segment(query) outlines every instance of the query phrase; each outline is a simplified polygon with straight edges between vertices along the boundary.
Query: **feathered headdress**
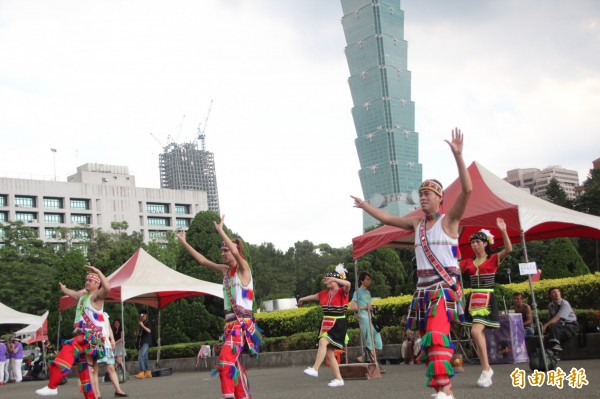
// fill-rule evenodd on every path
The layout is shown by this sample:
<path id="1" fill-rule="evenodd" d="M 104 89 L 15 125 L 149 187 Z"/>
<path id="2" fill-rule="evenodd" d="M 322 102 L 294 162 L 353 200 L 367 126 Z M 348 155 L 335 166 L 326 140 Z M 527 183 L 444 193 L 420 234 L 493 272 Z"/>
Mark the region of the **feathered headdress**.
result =
<path id="1" fill-rule="evenodd" d="M 336 267 L 334 271 L 328 272 L 325 275 L 325 277 L 333 277 L 343 279 L 345 280 L 348 272 L 344 266 L 344 265 L 340 263 Z"/>
<path id="2" fill-rule="evenodd" d="M 494 237 L 489 230 L 485 229 L 481 229 L 480 231 L 472 235 L 469 240 L 470 241 L 477 239 L 481 241 L 487 241 L 490 246 L 494 244 Z"/>

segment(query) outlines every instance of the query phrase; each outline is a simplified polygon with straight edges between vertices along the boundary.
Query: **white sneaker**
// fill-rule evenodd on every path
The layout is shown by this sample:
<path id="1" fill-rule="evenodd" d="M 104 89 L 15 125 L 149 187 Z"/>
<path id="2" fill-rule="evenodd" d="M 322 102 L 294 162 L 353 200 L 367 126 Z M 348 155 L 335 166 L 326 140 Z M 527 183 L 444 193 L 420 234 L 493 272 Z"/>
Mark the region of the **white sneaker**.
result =
<path id="1" fill-rule="evenodd" d="M 36 394 L 40 395 L 41 396 L 55 396 L 58 394 L 58 390 L 57 388 L 53 389 L 46 386 L 46 387 L 36 390 Z"/>
<path id="2" fill-rule="evenodd" d="M 344 386 L 344 380 L 342 379 L 332 379 L 328 384 L 329 387 L 339 387 Z"/>
<path id="3" fill-rule="evenodd" d="M 494 373 L 492 369 L 488 370 L 490 371 L 482 371 L 482 372 L 477 382 L 477 383 L 479 387 L 487 388 L 491 386 L 492 384 L 492 377 Z"/>
<path id="4" fill-rule="evenodd" d="M 436 394 L 434 394 L 434 399 L 453 399 L 453 397 L 452 395 L 448 395 L 441 391 L 440 391 Z"/>
<path id="5" fill-rule="evenodd" d="M 305 374 L 313 377 L 318 377 L 318 371 L 316 370 L 312 367 L 309 367 L 304 370 L 304 372 Z"/>

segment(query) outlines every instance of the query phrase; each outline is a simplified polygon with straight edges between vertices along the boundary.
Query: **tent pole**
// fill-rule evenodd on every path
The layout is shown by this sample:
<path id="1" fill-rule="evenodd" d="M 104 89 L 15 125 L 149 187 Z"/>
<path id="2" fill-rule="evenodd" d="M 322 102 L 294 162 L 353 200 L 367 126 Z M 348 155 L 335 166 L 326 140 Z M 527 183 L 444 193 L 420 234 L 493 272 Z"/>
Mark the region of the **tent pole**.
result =
<path id="1" fill-rule="evenodd" d="M 157 351 L 156 368 L 159 369 L 160 367 L 160 362 L 161 342 L 161 310 L 159 306 L 158 315 L 158 347 Z"/>
<path id="2" fill-rule="evenodd" d="M 547 368 L 547 361 L 546 354 L 544 346 L 543 337 L 542 325 L 539 319 L 538 309 L 536 301 L 534 292 L 532 278 L 529 274 L 528 279 L 529 285 L 532 303 L 532 307 L 534 311 L 534 320 L 536 327 L 538 335 L 540 348 L 544 366 L 545 371 L 550 371 Z M 529 262 L 528 257 L 526 243 L 523 229 L 520 232 L 524 259 L 527 264 Z"/>
<path id="3" fill-rule="evenodd" d="M 365 350 L 363 342 L 364 337 L 362 335 L 362 321 L 360 315 L 360 296 L 358 280 L 358 275 L 357 271 L 358 267 L 358 259 L 356 259 L 354 263 L 355 286 L 355 290 L 357 298 L 357 309 L 356 316 L 359 326 L 359 331 L 361 347 L 361 356 L 366 362 L 365 354 Z M 346 364 L 348 361 L 348 353 L 346 353 Z"/>
<path id="4" fill-rule="evenodd" d="M 127 359 L 126 360 L 127 352 L 125 342 L 126 331 L 124 315 L 124 303 L 122 299 L 121 302 L 121 327 L 123 339 L 123 347 L 124 351 L 123 362 L 124 367 L 123 372 L 123 378 L 125 382 L 128 378 L 127 367 L 126 365 Z"/>

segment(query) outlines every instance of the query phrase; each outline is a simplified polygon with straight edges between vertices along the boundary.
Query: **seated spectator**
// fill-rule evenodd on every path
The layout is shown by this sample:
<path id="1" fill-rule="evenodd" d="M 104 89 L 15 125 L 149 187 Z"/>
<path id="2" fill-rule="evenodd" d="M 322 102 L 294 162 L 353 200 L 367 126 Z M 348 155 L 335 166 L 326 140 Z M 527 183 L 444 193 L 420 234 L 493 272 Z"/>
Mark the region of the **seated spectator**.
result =
<path id="1" fill-rule="evenodd" d="M 568 301 L 562 299 L 559 288 L 554 287 L 549 290 L 549 295 L 551 300 L 548 306 L 548 321 L 543 326 L 543 331 L 544 335 L 548 335 L 548 340 L 550 347 L 554 352 L 558 352 L 562 351 L 561 342 L 566 340 L 577 334 L 579 329 L 576 316 Z"/>
<path id="2" fill-rule="evenodd" d="M 531 307 L 528 304 L 524 303 L 524 298 L 523 294 L 519 292 L 515 292 L 513 295 L 513 305 L 512 309 L 517 313 L 521 314 L 523 322 L 523 326 L 525 331 L 525 337 L 527 337 L 535 335 L 532 313 Z"/>

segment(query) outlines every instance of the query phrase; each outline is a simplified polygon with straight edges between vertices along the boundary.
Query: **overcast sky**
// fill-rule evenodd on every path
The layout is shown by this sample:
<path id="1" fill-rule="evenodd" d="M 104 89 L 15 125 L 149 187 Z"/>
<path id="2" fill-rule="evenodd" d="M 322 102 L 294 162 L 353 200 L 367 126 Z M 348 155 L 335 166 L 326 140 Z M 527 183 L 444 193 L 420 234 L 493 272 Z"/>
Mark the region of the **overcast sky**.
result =
<path id="1" fill-rule="evenodd" d="M 193 140 L 206 117 L 210 102 L 214 100 L 205 133 L 207 149 L 215 154 L 221 210 L 229 227 L 251 243 L 271 242 L 284 251 L 297 241 L 306 240 L 341 247 L 363 231 L 360 211 L 353 208 L 349 194 L 361 195 L 346 59 L 341 6 L 339 0 L 65 1 L 0 0 L 0 176 L 42 179 L 54 178 L 52 147 L 56 149 L 56 179 L 64 181 L 79 165 L 91 162 L 128 166 L 140 187 L 159 187 L 158 154 L 170 138 L 180 142 Z M 558 165 L 577 170 L 583 182 L 594 159 L 600 157 L 600 2 L 593 0 L 406 0 L 400 4 L 405 13 L 405 39 L 409 42 L 408 67 L 412 74 L 412 99 L 416 104 L 416 129 L 420 136 L 420 156 L 425 178 L 438 177 L 446 186 L 457 177 L 450 151 L 444 142 L 455 125 L 463 129 L 467 165 L 476 160 L 502 178 L 509 169 Z"/>

